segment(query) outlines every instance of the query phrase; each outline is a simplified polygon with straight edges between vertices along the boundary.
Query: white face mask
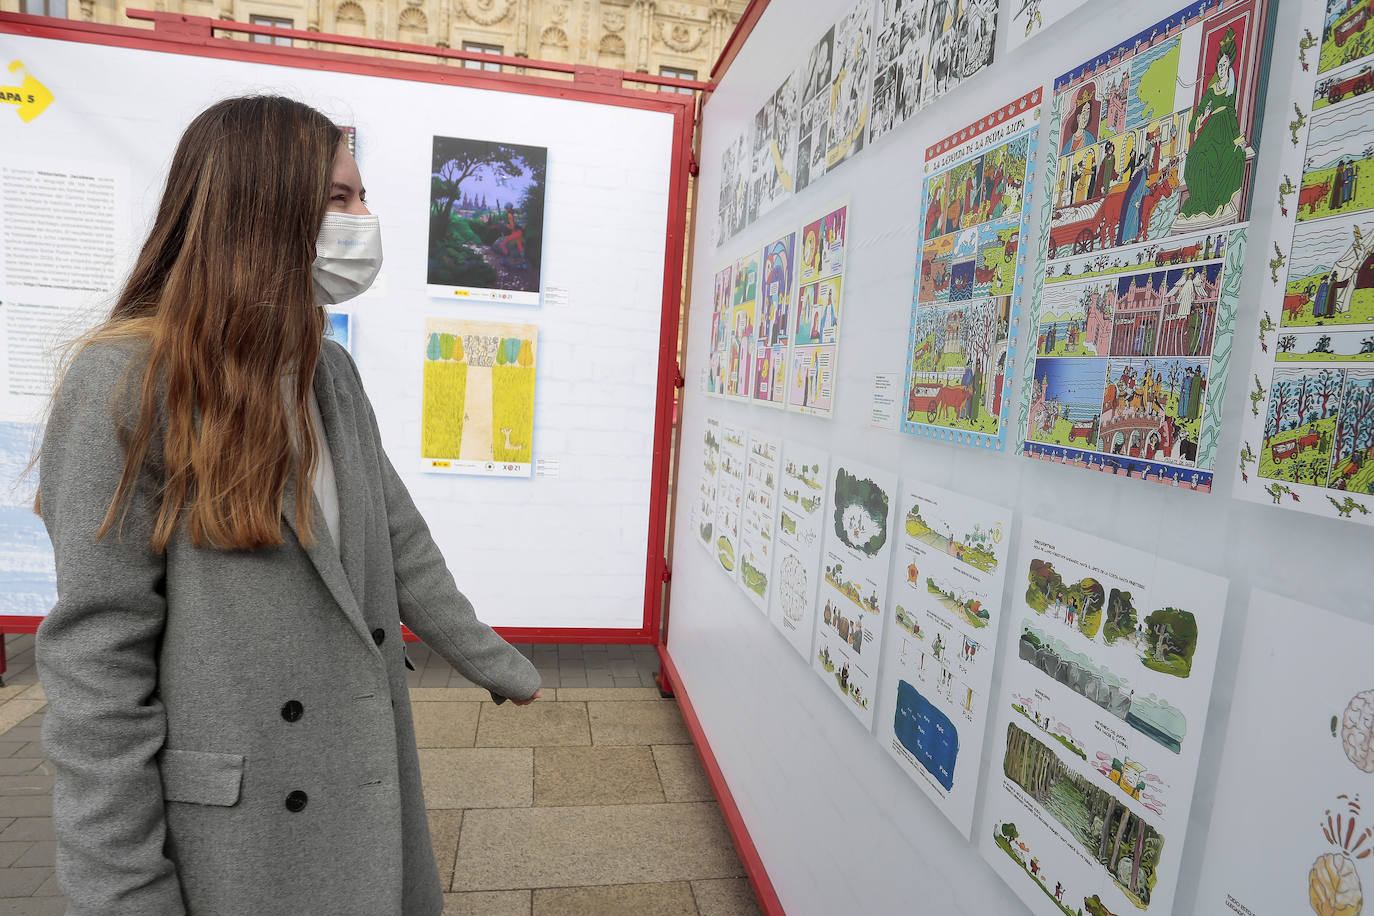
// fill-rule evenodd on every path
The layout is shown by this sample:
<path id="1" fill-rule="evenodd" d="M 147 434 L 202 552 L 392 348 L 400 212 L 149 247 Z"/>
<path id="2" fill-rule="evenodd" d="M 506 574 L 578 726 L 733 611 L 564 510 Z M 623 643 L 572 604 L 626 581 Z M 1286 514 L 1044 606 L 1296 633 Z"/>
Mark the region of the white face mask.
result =
<path id="1" fill-rule="evenodd" d="M 316 304 L 321 306 L 339 303 L 356 297 L 369 288 L 377 277 L 382 263 L 382 251 L 379 222 L 376 216 L 326 212 L 317 241 L 317 255 L 312 267 Z"/>

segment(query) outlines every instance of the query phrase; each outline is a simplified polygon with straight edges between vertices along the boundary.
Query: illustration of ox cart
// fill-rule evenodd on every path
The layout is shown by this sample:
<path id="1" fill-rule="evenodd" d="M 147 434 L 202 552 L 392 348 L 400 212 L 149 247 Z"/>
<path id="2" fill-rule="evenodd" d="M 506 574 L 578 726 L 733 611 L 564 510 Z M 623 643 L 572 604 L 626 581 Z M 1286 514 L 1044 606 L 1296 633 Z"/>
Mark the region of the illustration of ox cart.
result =
<path id="1" fill-rule="evenodd" d="M 1049 257 L 1054 258 L 1090 253 L 1100 247 L 1105 247 L 1109 244 L 1119 222 L 1124 194 L 1114 194 L 1104 198 L 1056 210 L 1050 232 Z"/>
<path id="2" fill-rule="evenodd" d="M 909 418 L 914 418 L 924 411 L 927 422 L 934 422 L 947 413 L 953 418 L 958 416 L 970 394 L 964 386 L 930 382 L 914 382 L 909 396 L 907 413 Z"/>

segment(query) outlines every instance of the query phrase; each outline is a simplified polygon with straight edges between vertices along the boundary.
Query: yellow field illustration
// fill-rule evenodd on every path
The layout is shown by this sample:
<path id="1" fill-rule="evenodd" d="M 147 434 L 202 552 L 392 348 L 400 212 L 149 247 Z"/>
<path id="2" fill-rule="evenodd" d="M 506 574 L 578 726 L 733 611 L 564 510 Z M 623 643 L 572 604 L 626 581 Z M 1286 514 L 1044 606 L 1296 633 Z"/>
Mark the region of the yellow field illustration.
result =
<path id="1" fill-rule="evenodd" d="M 537 329 L 535 325 L 428 318 L 425 327 L 426 336 L 422 407 L 421 454 L 428 470 L 498 476 L 528 476 L 532 465 Z"/>

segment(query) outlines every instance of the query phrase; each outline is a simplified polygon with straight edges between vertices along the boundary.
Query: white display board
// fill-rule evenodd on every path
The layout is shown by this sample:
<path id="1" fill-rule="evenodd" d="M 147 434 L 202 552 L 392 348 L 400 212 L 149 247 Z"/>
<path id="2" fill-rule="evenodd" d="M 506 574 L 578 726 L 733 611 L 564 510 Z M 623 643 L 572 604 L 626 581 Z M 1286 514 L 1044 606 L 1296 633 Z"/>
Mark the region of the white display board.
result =
<path id="1" fill-rule="evenodd" d="M 189 120 L 214 101 L 242 93 L 278 93 L 302 100 L 357 131 L 357 153 L 370 207 L 380 217 L 386 262 L 372 291 L 342 307 L 351 317 L 352 346 L 392 461 L 409 487 L 461 587 L 487 622 L 504 627 L 640 629 L 643 622 L 663 285 L 674 117 L 669 113 L 537 95 L 0 34 L 0 59 L 18 82 L 30 76 L 52 93 L 53 102 L 27 123 L 12 104 L 0 111 L 0 166 L 68 177 L 44 180 L 81 182 L 96 192 L 52 198 L 65 211 L 37 242 L 47 256 L 88 258 L 86 290 L 39 288 L 18 255 L 0 261 L 0 347 L 7 379 L 14 380 L 17 340 L 12 316 L 21 312 L 47 320 L 44 339 L 70 338 L 108 307 L 150 222 L 176 142 Z M 475 138 L 548 148 L 540 306 L 431 299 L 425 290 L 433 137 Z M 538 338 L 532 474 L 518 480 L 421 473 L 421 397 L 427 318 L 536 325 Z M 0 402 L 0 420 L 30 421 L 41 415 L 50 377 L 26 388 L 7 390 Z M 6 243 L 23 234 L 7 219 L 0 194 Z M 0 613 L 42 614 L 46 607 L 5 608 Z"/>
<path id="2" fill-rule="evenodd" d="M 1209 704 L 1186 831 L 1167 840 L 1182 847 L 1171 913 L 1213 914 L 1218 907 L 1197 902 L 1214 796 L 1221 781 L 1222 744 L 1238 740 L 1227 724 L 1252 588 L 1260 588 L 1374 623 L 1369 534 L 1362 527 L 1231 499 L 1240 445 L 1237 422 L 1222 425 L 1213 492 L 1198 494 L 1070 469 L 1005 453 L 916 439 L 870 425 L 874 374 L 902 375 L 920 227 L 921 168 L 926 148 L 983 113 L 994 111 L 1179 9 L 1183 2 L 1109 0 L 1080 6 L 1011 52 L 1006 29 L 1023 0 L 1003 0 L 994 64 L 804 189 L 716 248 L 710 206 L 695 226 L 683 441 L 698 443 L 708 417 L 783 438 L 785 456 L 800 448 L 835 458 L 861 456 L 866 465 L 898 474 L 901 491 L 916 479 L 1012 509 L 1012 543 L 1018 543 L 1025 518 L 1034 517 L 1220 577 L 1229 583 Z M 809 660 L 778 629 L 750 613 L 738 589 L 699 550 L 676 549 L 668 650 L 773 886 L 789 916 L 840 913 L 1018 914 L 1029 909 L 960 832 L 881 745 L 809 669 Z M 790 231 L 837 198 L 849 200 L 844 334 L 838 353 L 833 417 L 824 420 L 706 396 L 697 387 L 709 348 L 712 278 L 719 269 Z M 712 166 L 790 71 L 803 64 L 822 31 L 852 8 L 847 0 L 773 0 L 706 105 L 700 161 Z M 1297 53 L 1299 4 L 1275 3 L 1275 56 L 1256 171 L 1252 225 L 1268 226 L 1282 177 L 1269 150 L 1288 141 L 1287 74 Z M 1250 379 L 1249 346 L 1261 321 L 1257 310 L 1244 307 L 1237 320 L 1233 378 Z M 895 710 L 893 641 L 888 639 L 878 677 L 874 722 L 891 722 Z M 1250 246 L 1239 301 L 1254 303 L 1272 253 Z M 1001 635 L 990 694 L 1001 697 L 1020 628 L 1009 624 Z M 980 787 L 1002 770 L 991 733 L 981 746 L 960 750 L 981 761 Z M 1236 421 L 1250 408 L 1242 383 L 1227 390 L 1224 417 Z M 1026 592 L 1025 573 L 1010 567 L 1002 607 Z M 715 168 L 702 168 L 699 200 L 720 199 Z M 684 492 L 698 491 L 695 444 L 679 482 Z M 988 794 L 980 788 L 973 821 L 981 832 Z M 1021 251 L 1038 251 L 1035 220 Z M 686 539 L 687 513 L 678 513 L 676 543 Z M 1029 309 L 1022 308 L 1020 334 L 1027 340 Z M 1048 117 L 1041 122 L 1041 148 L 1047 144 Z"/>

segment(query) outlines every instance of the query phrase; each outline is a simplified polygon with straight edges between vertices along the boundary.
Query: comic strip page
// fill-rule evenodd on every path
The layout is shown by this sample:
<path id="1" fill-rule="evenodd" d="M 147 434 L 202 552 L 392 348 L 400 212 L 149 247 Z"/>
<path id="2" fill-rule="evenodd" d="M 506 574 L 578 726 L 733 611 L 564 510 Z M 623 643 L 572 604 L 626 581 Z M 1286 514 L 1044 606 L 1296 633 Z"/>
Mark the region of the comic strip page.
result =
<path id="1" fill-rule="evenodd" d="M 994 51 L 998 9 L 998 0 L 973 0 L 955 4 L 945 0 L 879 0 L 875 25 L 873 106 L 868 139 L 871 144 L 963 81 L 991 64 Z"/>
<path id="2" fill-rule="evenodd" d="M 921 232 L 905 372 L 904 432 L 962 444 L 999 449 L 1004 448 L 1012 402 L 1005 394 L 1016 355 L 1014 335 L 1018 320 L 1025 260 L 1019 256 L 1020 241 L 1028 227 L 1041 96 L 1037 89 L 927 149 L 920 215 Z"/>
<path id="3" fill-rule="evenodd" d="M 726 371 L 729 364 L 731 332 L 730 318 L 732 297 L 734 293 L 734 264 L 729 264 L 714 276 L 709 348 L 709 362 L 707 378 L 707 395 L 724 396 L 726 389 Z"/>
<path id="4" fill-rule="evenodd" d="M 1007 51 L 1012 51 L 1039 35 L 1054 23 L 1083 4 L 1086 0 L 1012 0 L 1012 11 L 1009 24 Z"/>
<path id="5" fill-rule="evenodd" d="M 693 528 L 702 547 L 714 555 L 715 551 L 715 540 L 714 536 L 717 507 L 717 477 L 720 460 L 722 435 L 720 420 L 708 416 L 703 431 L 701 445 L 702 470 L 698 493 L 692 505 Z"/>
<path id="6" fill-rule="evenodd" d="M 786 378 L 792 330 L 791 323 L 796 304 L 795 254 L 797 233 L 792 232 L 764 246 L 761 284 L 758 294 L 758 312 L 755 326 L 753 382 L 751 393 L 752 402 L 778 408 L 785 407 L 786 391 Z"/>
<path id="7" fill-rule="evenodd" d="M 723 393 L 727 398 L 745 400 L 751 398 L 754 366 L 755 330 L 758 322 L 759 260 L 756 251 L 737 259 L 734 265 L 728 320 L 723 348 L 725 385 Z"/>
<path id="8" fill-rule="evenodd" d="M 1223 579 L 1092 536 L 1027 517 L 1011 578 L 1007 654 L 997 706 L 995 756 L 978 840 L 984 856 L 1037 915 L 1070 916 L 1083 913 L 1171 912 L 1188 822 L 1226 600 L 1227 584 Z"/>
<path id="9" fill-rule="evenodd" d="M 775 554 L 775 520 L 779 480 L 780 440 L 756 431 L 750 433 L 744 496 L 741 513 L 739 585 L 749 600 L 761 611 L 767 613 L 769 592 Z"/>
<path id="10" fill-rule="evenodd" d="M 1260 67 L 1270 30 L 1267 4 L 1259 0 L 1226 0 L 1189 6 L 1056 80 L 1050 137 L 1055 153 L 1048 161 L 1041 219 L 1041 266 L 1034 279 L 1032 337 L 1026 342 L 1021 397 L 1020 437 L 1027 457 L 1202 492 L 1211 491 L 1239 296 L 1265 68 Z"/>
<path id="11" fill-rule="evenodd" d="M 1374 98 L 1365 94 L 1374 86 L 1374 23 L 1367 6 L 1336 0 L 1306 0 L 1300 35 L 1285 37 L 1281 46 L 1293 60 L 1290 134 L 1274 146 L 1281 161 L 1267 278 L 1260 303 L 1261 319 L 1249 389 L 1249 409 L 1243 414 L 1237 497 L 1318 515 L 1374 525 L 1374 296 L 1374 118 Z"/>
<path id="12" fill-rule="evenodd" d="M 884 689 L 897 695 L 893 720 L 880 723 L 879 738 L 890 753 L 966 838 L 971 834 L 982 746 L 988 720 L 990 686 L 1002 615 L 1000 611 L 1010 543 L 1011 511 L 919 481 L 905 480 L 897 508 L 898 539 L 889 625 L 895 649 L 883 678 Z"/>
<path id="13" fill-rule="evenodd" d="M 776 530 L 778 553 L 770 602 L 770 619 L 805 660 L 809 659 L 812 645 L 821 555 L 826 519 L 829 515 L 827 500 L 830 460 L 827 451 L 788 441 L 783 448 Z"/>
<path id="14" fill-rule="evenodd" d="M 714 530 L 714 554 L 720 567 L 733 579 L 737 578 L 740 537 L 741 516 L 743 508 L 747 465 L 747 433 L 741 428 L 725 424 L 722 428 L 722 437 L 716 483 L 717 507 Z"/>
<path id="15" fill-rule="evenodd" d="M 896 475 L 837 458 L 833 460 L 829 503 L 823 517 L 825 535 L 822 563 L 824 572 L 818 595 L 817 636 L 811 662 L 813 668 L 836 694 L 844 699 L 846 707 L 868 727 L 872 726 L 883 630 L 892 548 L 891 522 L 896 498 Z"/>
<path id="16" fill-rule="evenodd" d="M 800 237 L 799 285 L 798 306 L 792 326 L 790 362 L 787 377 L 787 410 L 829 417 L 833 404 L 839 342 L 843 317 L 842 299 L 847 232 L 847 203 L 804 225 Z"/>

